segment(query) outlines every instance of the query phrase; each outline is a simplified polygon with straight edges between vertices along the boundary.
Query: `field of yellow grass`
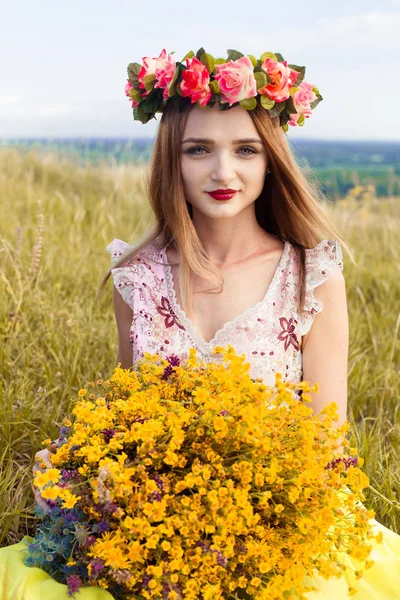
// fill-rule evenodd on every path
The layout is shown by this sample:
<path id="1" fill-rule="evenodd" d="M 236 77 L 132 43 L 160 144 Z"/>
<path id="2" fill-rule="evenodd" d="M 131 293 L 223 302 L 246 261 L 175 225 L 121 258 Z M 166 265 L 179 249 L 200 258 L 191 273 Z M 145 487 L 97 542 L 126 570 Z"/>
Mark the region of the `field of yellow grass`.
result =
<path id="1" fill-rule="evenodd" d="M 74 394 L 89 381 L 109 376 L 116 363 L 117 332 L 113 314 L 111 280 L 105 293 L 96 301 L 99 284 L 111 261 L 105 247 L 115 237 L 131 242 L 147 228 L 151 220 L 145 192 L 145 166 L 79 166 L 50 155 L 24 154 L 3 147 L 0 151 L 0 193 L 2 218 L 0 222 L 0 271 L 1 291 L 0 316 L 0 546 L 13 543 L 32 530 L 34 501 L 31 489 L 31 469 L 34 455 L 44 439 L 57 437 L 62 418 L 68 414 Z M 370 480 L 366 503 L 376 511 L 376 519 L 400 534 L 400 468 L 398 458 L 400 450 L 400 198 L 375 198 L 371 191 L 356 190 L 346 198 L 326 208 L 355 254 L 357 267 L 344 255 L 350 326 L 349 381 L 349 418 L 351 425 L 350 442 L 358 447 L 365 460 L 364 469 Z"/>

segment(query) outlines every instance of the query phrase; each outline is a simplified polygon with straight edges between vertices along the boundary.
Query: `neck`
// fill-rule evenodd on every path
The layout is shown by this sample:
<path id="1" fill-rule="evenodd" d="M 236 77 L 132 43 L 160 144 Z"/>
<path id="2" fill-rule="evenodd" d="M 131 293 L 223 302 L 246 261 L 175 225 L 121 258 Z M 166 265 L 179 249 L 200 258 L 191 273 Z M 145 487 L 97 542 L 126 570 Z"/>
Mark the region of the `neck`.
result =
<path id="1" fill-rule="evenodd" d="M 219 218 L 212 218 L 193 209 L 193 223 L 197 233 L 212 263 L 221 266 L 237 262 L 258 252 L 262 252 L 276 244 L 276 237 L 266 232 L 258 223 L 256 219 L 254 204 L 233 217 Z"/>

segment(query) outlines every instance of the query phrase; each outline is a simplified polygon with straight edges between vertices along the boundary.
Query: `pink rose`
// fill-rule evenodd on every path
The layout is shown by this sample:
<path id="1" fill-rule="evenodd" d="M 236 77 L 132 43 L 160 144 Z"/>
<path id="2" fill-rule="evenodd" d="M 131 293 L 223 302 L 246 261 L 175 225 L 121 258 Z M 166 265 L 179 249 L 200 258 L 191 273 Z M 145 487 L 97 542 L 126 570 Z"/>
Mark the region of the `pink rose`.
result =
<path id="1" fill-rule="evenodd" d="M 294 113 L 295 114 L 290 114 L 290 118 L 288 122 L 288 125 L 295 126 L 297 126 L 297 122 L 300 116 L 300 114 Z"/>
<path id="2" fill-rule="evenodd" d="M 145 89 L 144 80 L 147 75 L 155 74 L 158 58 L 142 57 L 143 65 L 138 75 L 138 80 L 140 84 L 139 86 L 141 89 Z M 142 96 L 145 96 L 149 94 L 151 90 L 149 90 L 142 93 Z"/>
<path id="3" fill-rule="evenodd" d="M 290 94 L 289 91 L 294 84 L 299 74 L 300 73 L 287 66 L 287 61 L 278 62 L 271 58 L 267 58 L 260 67 L 267 73 L 271 80 L 272 81 L 262 88 L 257 91 L 261 94 L 264 94 L 276 102 L 281 102 L 287 100 Z"/>
<path id="4" fill-rule="evenodd" d="M 304 114 L 307 118 L 311 115 L 312 111 L 310 105 L 316 98 L 316 94 L 312 91 L 313 85 L 308 83 L 303 80 L 299 86 L 299 90 L 293 94 L 293 102 L 295 106 L 297 113 Z"/>
<path id="5" fill-rule="evenodd" d="M 163 98 L 168 99 L 168 88 L 173 78 L 175 70 L 176 64 L 171 54 L 166 55 L 166 50 L 163 49 L 158 58 L 144 57 L 142 58 L 143 62 L 143 66 L 138 75 L 138 79 L 141 89 L 145 89 L 144 80 L 147 75 L 155 75 L 156 82 L 155 82 L 154 87 L 164 89 Z M 143 92 L 142 96 L 145 96 L 149 94 L 151 90 Z"/>
<path id="6" fill-rule="evenodd" d="M 187 68 L 182 71 L 182 80 L 180 84 L 180 87 L 183 97 L 191 97 L 191 103 L 199 102 L 201 106 L 207 105 L 212 95 L 212 91 L 209 86 L 210 78 L 207 68 L 198 58 L 194 57 L 192 58 L 187 58 L 186 61 Z"/>
<path id="7" fill-rule="evenodd" d="M 168 89 L 171 82 L 174 76 L 175 71 L 176 67 L 176 63 L 171 54 L 166 55 L 166 50 L 164 49 L 157 60 L 155 71 L 157 81 L 154 87 L 163 89 L 163 96 L 164 100 L 168 100 Z"/>
<path id="8" fill-rule="evenodd" d="M 222 102 L 228 102 L 230 106 L 234 103 L 244 99 L 250 98 L 257 95 L 257 88 L 253 66 L 250 60 L 246 55 L 236 60 L 223 64 L 214 65 L 218 73 L 213 78 L 218 81 L 222 99 Z"/>
<path id="9" fill-rule="evenodd" d="M 132 108 L 138 106 L 139 102 L 134 101 L 131 97 L 129 92 L 133 87 L 130 82 L 131 81 L 127 80 L 127 84 L 125 86 L 125 92 L 126 96 L 130 99 L 132 104 Z"/>
<path id="10" fill-rule="evenodd" d="M 297 113 L 293 114 L 290 114 L 290 119 L 288 122 L 289 125 L 296 126 L 299 118 L 303 114 L 305 118 L 309 118 L 311 116 L 312 112 L 310 105 L 316 98 L 316 94 L 312 91 L 313 85 L 308 83 L 303 80 L 299 86 L 299 90 L 293 94 L 293 100 Z"/>

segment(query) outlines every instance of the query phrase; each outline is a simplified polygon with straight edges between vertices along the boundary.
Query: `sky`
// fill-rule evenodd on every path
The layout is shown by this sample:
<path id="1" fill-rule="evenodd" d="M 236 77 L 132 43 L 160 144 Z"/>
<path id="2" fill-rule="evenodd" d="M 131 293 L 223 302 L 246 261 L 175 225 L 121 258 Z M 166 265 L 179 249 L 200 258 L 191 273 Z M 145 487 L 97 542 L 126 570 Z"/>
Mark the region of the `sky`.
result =
<path id="1" fill-rule="evenodd" d="M 67 2 L 14 0 L 0 6 L 0 49 L 1 63 L 0 94 L 0 138 L 15 137 L 154 137 L 161 114 L 146 124 L 133 120 L 131 105 L 124 92 L 129 62 L 141 62 L 144 56 L 157 57 L 164 48 L 180 61 L 190 49 L 195 52 L 201 47 L 214 56 L 225 58 L 228 47 L 259 57 L 265 51 L 280 52 L 289 64 L 306 65 L 306 80 L 316 85 L 324 99 L 302 127 L 290 127 L 288 134 L 293 139 L 379 140 L 400 141 L 400 121 L 398 114 L 400 91 L 400 0 L 283 0 L 251 0 L 247 2 L 204 0 L 196 2 L 182 2 L 151 0 L 71 0 Z"/>

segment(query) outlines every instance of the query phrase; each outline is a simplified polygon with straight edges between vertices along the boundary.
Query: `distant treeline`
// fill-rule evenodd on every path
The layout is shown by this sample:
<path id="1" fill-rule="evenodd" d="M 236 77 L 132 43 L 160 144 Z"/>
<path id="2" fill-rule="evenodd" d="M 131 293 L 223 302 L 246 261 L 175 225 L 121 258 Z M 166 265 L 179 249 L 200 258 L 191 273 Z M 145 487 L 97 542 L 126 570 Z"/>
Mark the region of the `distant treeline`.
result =
<path id="1" fill-rule="evenodd" d="M 288 140 L 298 161 L 305 171 L 312 170 L 320 183 L 323 192 L 332 199 L 342 198 L 354 186 L 360 184 L 374 184 L 378 196 L 400 195 L 400 142 L 364 141 L 352 141 Z M 17 147 L 24 151 L 34 148 L 40 152 L 56 151 L 61 157 L 77 161 L 81 164 L 106 162 L 116 164 L 146 162 L 150 159 L 153 146 L 153 138 L 56 138 L 52 139 L 40 138 L 14 138 L 0 140 L 0 146 Z"/>

